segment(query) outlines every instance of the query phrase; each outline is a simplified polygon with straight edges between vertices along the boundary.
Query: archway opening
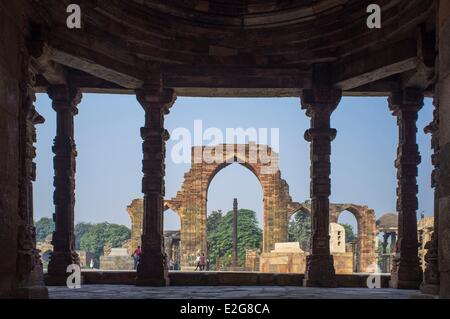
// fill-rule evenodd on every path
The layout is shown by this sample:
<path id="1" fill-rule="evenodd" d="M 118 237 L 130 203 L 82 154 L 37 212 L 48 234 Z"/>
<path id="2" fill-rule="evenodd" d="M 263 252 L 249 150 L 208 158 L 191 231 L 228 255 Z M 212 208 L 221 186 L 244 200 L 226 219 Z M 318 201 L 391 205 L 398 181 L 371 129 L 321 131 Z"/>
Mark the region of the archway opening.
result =
<path id="1" fill-rule="evenodd" d="M 141 197 L 140 180 L 141 182 L 142 140 L 139 135 L 139 128 L 142 124 L 143 111 L 133 96 L 117 95 L 84 94 L 82 101 L 78 106 L 79 113 L 74 119 L 74 130 L 77 153 L 75 179 L 76 177 L 74 226 L 75 246 L 82 268 L 90 268 L 112 270 L 133 270 L 132 250 L 131 243 L 130 219 L 125 209 L 131 198 Z M 55 175 L 52 149 L 56 132 L 56 113 L 52 107 L 52 102 L 46 94 L 37 94 L 36 109 L 46 120 L 45 124 L 37 127 L 38 138 L 36 143 L 37 153 L 36 162 L 39 166 L 38 177 L 34 187 L 35 193 L 34 199 L 36 224 L 45 226 L 45 230 L 50 236 L 55 228 L 52 216 L 55 211 L 53 196 L 54 187 L 53 180 Z M 51 244 L 51 241 L 41 240 L 40 245 Z M 52 227 L 46 227 L 48 223 Z"/>
<path id="2" fill-rule="evenodd" d="M 288 227 L 288 242 L 298 242 L 301 249 L 305 252 L 310 253 L 311 225 L 311 218 L 310 213 L 300 210 L 290 216 Z"/>
<path id="3" fill-rule="evenodd" d="M 263 212 L 263 193 L 261 185 L 258 179 L 250 169 L 236 162 L 226 167 L 221 168 L 213 178 L 208 188 L 207 195 L 207 242 L 209 270 L 221 271 L 228 270 L 258 270 L 256 265 L 249 266 L 249 256 L 260 252 L 262 246 Z M 238 206 L 237 221 L 237 265 L 233 264 L 233 199 L 237 199 Z"/>
<path id="4" fill-rule="evenodd" d="M 330 244 L 331 254 L 343 254 L 341 258 L 345 259 L 351 253 L 351 264 L 346 264 L 343 271 L 348 272 L 361 272 L 360 263 L 361 265 L 361 245 L 358 234 L 360 232 L 357 218 L 354 213 L 348 210 L 344 210 L 338 215 L 337 224 L 343 228 L 344 236 L 338 233 L 330 232 Z"/>
<path id="5" fill-rule="evenodd" d="M 169 208 L 164 213 L 164 218 L 163 222 L 164 228 L 164 246 L 166 255 L 168 259 L 169 271 L 175 271 L 180 270 L 181 259 L 181 232 L 180 234 L 181 226 L 181 221 L 180 216 L 176 212 Z"/>

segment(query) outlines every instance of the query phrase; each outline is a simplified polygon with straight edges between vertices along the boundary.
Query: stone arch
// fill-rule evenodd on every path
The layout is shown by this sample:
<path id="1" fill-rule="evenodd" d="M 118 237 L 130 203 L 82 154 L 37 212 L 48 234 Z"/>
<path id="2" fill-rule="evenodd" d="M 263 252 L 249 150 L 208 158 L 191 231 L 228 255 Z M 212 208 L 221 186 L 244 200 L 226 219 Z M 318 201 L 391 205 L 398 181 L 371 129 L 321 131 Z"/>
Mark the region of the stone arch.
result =
<path id="1" fill-rule="evenodd" d="M 359 253 L 359 265 L 357 265 L 357 269 L 362 272 L 370 272 L 371 267 L 370 266 L 376 263 L 376 257 L 375 252 L 377 231 L 376 230 L 376 219 L 374 210 L 366 206 L 351 204 L 338 204 L 330 203 L 330 223 L 337 223 L 340 215 L 342 212 L 347 211 L 353 214 L 357 222 L 358 231 Z M 290 202 L 288 206 L 288 220 L 296 213 L 300 211 L 311 214 L 310 201 L 303 202 L 305 203 Z"/>
<path id="2" fill-rule="evenodd" d="M 372 267 L 376 262 L 375 248 L 376 246 L 376 219 L 374 210 L 367 207 L 353 204 L 330 204 L 330 222 L 337 223 L 339 217 L 342 212 L 347 211 L 353 214 L 357 222 L 359 247 L 358 252 L 358 264 L 356 265 L 356 269 L 361 272 L 369 272 Z"/>
<path id="3" fill-rule="evenodd" d="M 289 195 L 289 188 L 287 182 L 281 178 L 281 174 L 278 167 L 278 154 L 267 146 L 254 143 L 247 144 L 222 144 L 212 147 L 199 146 L 192 148 L 191 168 L 184 176 L 184 181 L 180 190 L 174 198 L 165 202 L 166 206 L 179 213 L 181 221 L 181 259 L 182 265 L 186 270 L 195 265 L 196 254 L 200 252 L 207 252 L 206 230 L 207 210 L 207 198 L 209 186 L 215 175 L 230 164 L 237 162 L 250 170 L 257 178 L 262 186 L 264 207 L 263 251 L 267 252 L 273 249 L 276 242 L 283 242 L 287 240 L 288 219 L 287 218 L 288 206 L 292 201 Z M 211 153 L 215 160 L 211 162 Z"/>

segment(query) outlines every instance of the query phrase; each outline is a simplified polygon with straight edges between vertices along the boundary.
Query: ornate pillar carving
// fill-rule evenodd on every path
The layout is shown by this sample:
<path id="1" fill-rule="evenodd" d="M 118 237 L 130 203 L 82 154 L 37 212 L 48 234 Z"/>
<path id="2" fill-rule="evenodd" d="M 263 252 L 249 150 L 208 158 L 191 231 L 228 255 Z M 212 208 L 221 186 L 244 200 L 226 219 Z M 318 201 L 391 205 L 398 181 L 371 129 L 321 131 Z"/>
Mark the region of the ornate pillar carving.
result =
<path id="1" fill-rule="evenodd" d="M 36 156 L 36 149 L 34 145 L 36 142 L 36 125 L 44 123 L 45 119 L 36 111 L 34 104 L 36 99 L 34 89 L 35 81 L 35 77 L 38 72 L 37 66 L 34 62 L 34 56 L 39 54 L 43 44 L 41 41 L 35 41 L 32 39 L 23 45 L 21 53 L 23 57 L 22 66 L 22 82 L 20 86 L 20 91 L 22 99 L 19 111 L 19 175 L 19 206 L 18 227 L 17 260 L 17 279 L 18 285 L 15 297 L 20 298 L 48 298 L 48 293 L 44 283 L 42 264 L 39 253 L 40 252 L 36 247 L 36 233 L 34 225 L 33 196 L 33 183 L 36 179 L 36 165 L 33 160 Z"/>
<path id="2" fill-rule="evenodd" d="M 336 137 L 336 130 L 330 128 L 330 118 L 331 114 L 337 106 L 341 97 L 341 91 L 330 87 L 302 90 L 302 108 L 306 110 L 306 114 L 311 118 L 311 128 L 306 131 L 305 135 L 305 139 L 311 143 L 310 153 L 311 163 L 311 183 L 310 187 L 311 197 L 311 220 L 312 224 L 311 245 L 311 254 L 307 258 L 307 263 L 304 284 L 306 286 L 333 287 L 337 286 L 333 261 L 333 257 L 330 253 L 329 218 L 329 196 L 331 192 L 330 179 L 330 165 L 331 141 Z"/>
<path id="3" fill-rule="evenodd" d="M 144 87 L 136 91 L 137 99 L 145 111 L 145 125 L 141 130 L 141 135 L 143 139 L 143 171 L 144 175 L 142 183 L 142 190 L 144 194 L 144 210 L 142 240 L 142 253 L 140 263 L 137 270 L 137 285 L 162 286 L 169 284 L 167 264 L 164 250 L 163 227 L 164 196 L 165 192 L 164 180 L 165 172 L 165 142 L 169 139 L 169 134 L 164 128 L 164 116 L 169 113 L 169 109 L 175 101 L 176 97 L 173 89 L 163 89 L 161 78 L 151 84 L 147 83 Z"/>
<path id="4" fill-rule="evenodd" d="M 48 268 L 48 273 L 52 284 L 65 284 L 67 275 L 66 270 L 68 265 L 75 264 L 79 264 L 79 258 L 75 250 L 74 225 L 75 187 L 76 158 L 77 154 L 76 147 L 74 140 L 74 117 L 78 112 L 77 106 L 81 100 L 81 93 L 77 88 L 73 88 L 67 85 L 52 86 L 48 90 L 48 95 L 53 101 L 52 105 L 57 114 L 57 130 L 53 148 L 54 155 L 54 169 L 55 173 L 54 180 L 54 197 L 55 211 L 53 218 L 55 225 L 55 229 L 52 240 L 53 250 Z"/>
<path id="5" fill-rule="evenodd" d="M 424 258 L 425 260 L 426 266 L 421 287 L 421 291 L 425 293 L 438 295 L 440 286 L 439 276 L 438 253 L 439 203 L 439 174 L 440 170 L 439 157 L 439 152 L 440 148 L 439 143 L 439 113 L 438 100 L 437 96 L 438 94 L 436 91 L 434 102 L 435 108 L 433 112 L 433 120 L 424 130 L 425 133 L 432 134 L 431 141 L 431 147 L 434 151 L 431 157 L 434 168 L 431 178 L 431 185 L 434 189 L 434 229 L 429 242 L 425 246 L 427 252 Z"/>
<path id="6" fill-rule="evenodd" d="M 396 251 L 391 274 L 391 281 L 390 285 L 395 288 L 406 289 L 418 289 L 422 278 L 419 262 L 418 253 L 417 222 L 417 218 L 416 211 L 418 207 L 418 202 L 417 195 L 418 191 L 417 180 L 418 165 L 421 161 L 416 138 L 417 128 L 416 123 L 419 111 L 423 105 L 423 94 L 420 90 L 412 88 L 408 88 L 401 91 L 392 93 L 389 99 L 389 108 L 397 118 L 399 130 L 399 142 L 395 164 L 398 182 L 397 191 L 398 231 L 398 238 L 396 244 Z"/>

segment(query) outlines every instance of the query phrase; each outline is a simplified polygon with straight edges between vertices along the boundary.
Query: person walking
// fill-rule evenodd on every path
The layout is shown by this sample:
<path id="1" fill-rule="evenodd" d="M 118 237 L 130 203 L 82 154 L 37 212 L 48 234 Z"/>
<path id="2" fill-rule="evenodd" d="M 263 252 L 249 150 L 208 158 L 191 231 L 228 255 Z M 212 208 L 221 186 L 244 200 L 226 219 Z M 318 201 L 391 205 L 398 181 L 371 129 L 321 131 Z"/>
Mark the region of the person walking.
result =
<path id="1" fill-rule="evenodd" d="M 198 271 L 196 270 L 200 269 L 200 255 L 197 255 L 196 260 L 196 267 L 194 271 Z"/>
<path id="2" fill-rule="evenodd" d="M 203 271 L 206 269 L 206 257 L 204 253 L 202 253 L 202 256 L 201 254 L 199 262 L 200 270 Z"/>
<path id="3" fill-rule="evenodd" d="M 136 250 L 134 252 L 132 256 L 134 259 L 134 268 L 136 271 L 139 265 L 140 259 L 142 253 L 141 248 L 139 245 Z"/>

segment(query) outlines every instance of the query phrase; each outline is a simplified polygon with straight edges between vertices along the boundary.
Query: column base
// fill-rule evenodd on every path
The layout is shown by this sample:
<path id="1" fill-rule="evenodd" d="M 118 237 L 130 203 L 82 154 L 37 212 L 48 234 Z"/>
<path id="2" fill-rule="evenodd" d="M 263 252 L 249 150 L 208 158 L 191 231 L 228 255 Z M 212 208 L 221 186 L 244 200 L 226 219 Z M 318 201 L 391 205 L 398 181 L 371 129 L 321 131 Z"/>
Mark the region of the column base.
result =
<path id="1" fill-rule="evenodd" d="M 165 258 L 161 252 L 157 251 L 158 252 L 143 252 L 138 268 L 137 272 L 136 285 L 141 286 L 168 286 L 170 282 L 168 275 L 168 271 L 165 266 Z"/>
<path id="2" fill-rule="evenodd" d="M 48 267 L 48 275 L 54 277 L 63 277 L 67 278 L 69 275 L 67 272 L 67 266 L 74 264 L 79 264 L 79 257 L 75 251 L 69 251 L 67 252 L 52 252 L 50 260 Z"/>
<path id="3" fill-rule="evenodd" d="M 332 255 L 308 255 L 307 258 L 307 268 L 303 282 L 303 287 L 320 287 L 335 288 L 337 287 L 337 283 Z"/>
<path id="4" fill-rule="evenodd" d="M 14 298 L 17 299 L 48 299 L 48 291 L 47 287 L 43 286 L 32 286 L 28 287 L 22 287 L 15 290 L 14 294 Z"/>
<path id="5" fill-rule="evenodd" d="M 391 279 L 389 283 L 390 288 L 399 289 L 419 289 L 421 285 L 422 281 L 422 277 L 420 272 L 416 275 L 412 275 L 412 273 L 392 273 L 391 275 Z"/>
<path id="6" fill-rule="evenodd" d="M 42 265 L 38 264 L 28 275 L 24 277 L 17 287 L 13 292 L 13 297 L 17 299 L 48 299 L 48 291 L 46 285 L 45 287 Z"/>
<path id="7" fill-rule="evenodd" d="M 450 299 L 450 272 L 440 272 L 440 288 L 439 297 L 442 299 Z"/>
<path id="8" fill-rule="evenodd" d="M 433 284 L 422 284 L 420 287 L 421 292 L 424 294 L 439 295 L 440 287 L 439 285 Z"/>

